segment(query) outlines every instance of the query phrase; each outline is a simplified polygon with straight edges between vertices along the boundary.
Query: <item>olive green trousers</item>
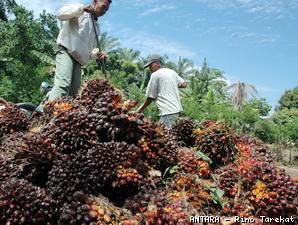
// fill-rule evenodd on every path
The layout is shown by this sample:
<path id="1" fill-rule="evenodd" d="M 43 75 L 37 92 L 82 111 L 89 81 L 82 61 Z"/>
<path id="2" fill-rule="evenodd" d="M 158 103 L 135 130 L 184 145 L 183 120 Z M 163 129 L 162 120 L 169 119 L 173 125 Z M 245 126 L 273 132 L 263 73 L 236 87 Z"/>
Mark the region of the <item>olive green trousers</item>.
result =
<path id="1" fill-rule="evenodd" d="M 81 83 L 81 65 L 69 55 L 67 51 L 64 47 L 60 46 L 59 45 L 59 50 L 56 55 L 56 65 L 54 83 L 52 90 L 48 93 L 47 100 L 53 100 L 59 97 L 66 96 L 73 96 L 77 94 L 79 90 Z"/>

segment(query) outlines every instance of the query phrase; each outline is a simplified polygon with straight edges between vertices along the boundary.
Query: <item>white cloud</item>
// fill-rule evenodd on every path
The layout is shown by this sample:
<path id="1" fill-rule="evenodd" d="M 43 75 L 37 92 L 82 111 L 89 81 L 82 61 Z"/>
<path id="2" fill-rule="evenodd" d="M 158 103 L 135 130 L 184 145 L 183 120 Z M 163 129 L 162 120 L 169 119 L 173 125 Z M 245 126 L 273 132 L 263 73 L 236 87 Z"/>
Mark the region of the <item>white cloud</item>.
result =
<path id="1" fill-rule="evenodd" d="M 154 7 L 149 9 L 144 11 L 144 12 L 139 15 L 142 16 L 147 16 L 155 13 L 159 13 L 169 11 L 175 9 L 176 9 L 176 7 L 171 5 L 160 5 L 156 7 Z"/>
<path id="2" fill-rule="evenodd" d="M 153 54 L 153 53 L 162 55 L 167 54 L 171 59 L 176 60 L 179 56 L 187 58 L 194 58 L 197 54 L 191 51 L 189 47 L 183 44 L 168 39 L 161 36 L 154 35 L 147 33 L 143 31 L 137 31 L 133 30 L 126 28 L 128 29 L 117 29 L 117 35 L 120 41 L 124 46 L 139 50 L 145 55 Z"/>
<path id="3" fill-rule="evenodd" d="M 288 16 L 296 11 L 298 7 L 298 0 L 194 0 L 197 2 L 207 4 L 213 7 L 220 9 L 236 8 L 241 8 L 247 11 L 248 12 L 254 13 L 273 14 Z"/>
<path id="4" fill-rule="evenodd" d="M 50 0 L 46 1 L 42 0 L 16 0 L 17 4 L 24 6 L 27 9 L 32 10 L 36 16 L 38 15 L 44 10 L 49 13 L 55 14 L 59 8 L 65 4 L 75 2 L 72 0 Z M 83 3 L 83 0 L 79 0 L 75 1 L 78 2 Z"/>

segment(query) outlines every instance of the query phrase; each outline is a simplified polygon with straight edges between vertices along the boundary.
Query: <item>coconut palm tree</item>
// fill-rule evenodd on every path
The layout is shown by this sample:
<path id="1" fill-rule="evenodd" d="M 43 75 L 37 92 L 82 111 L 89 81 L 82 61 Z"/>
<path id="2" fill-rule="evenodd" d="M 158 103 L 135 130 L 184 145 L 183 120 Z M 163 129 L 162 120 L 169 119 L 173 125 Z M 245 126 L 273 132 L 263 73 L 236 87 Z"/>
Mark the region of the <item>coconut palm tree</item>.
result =
<path id="1" fill-rule="evenodd" d="M 244 105 L 250 96 L 250 95 L 254 96 L 258 94 L 258 93 L 254 85 L 242 82 L 238 82 L 233 84 L 228 87 L 228 90 L 232 90 L 231 99 L 232 103 L 239 109 Z"/>

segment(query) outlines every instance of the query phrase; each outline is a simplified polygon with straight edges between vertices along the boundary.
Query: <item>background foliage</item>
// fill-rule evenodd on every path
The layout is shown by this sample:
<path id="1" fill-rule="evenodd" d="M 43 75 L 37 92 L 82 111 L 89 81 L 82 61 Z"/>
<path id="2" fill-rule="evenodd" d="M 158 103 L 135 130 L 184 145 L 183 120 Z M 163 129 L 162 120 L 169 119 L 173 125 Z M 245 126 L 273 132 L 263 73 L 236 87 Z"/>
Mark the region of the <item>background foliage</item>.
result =
<path id="1" fill-rule="evenodd" d="M 297 145 L 298 135 L 298 87 L 287 91 L 281 96 L 278 107 L 272 112 L 271 107 L 264 98 L 260 98 L 254 85 L 240 82 L 228 86 L 222 70 L 210 67 L 206 58 L 202 63 L 200 69 L 194 68 L 193 62 L 189 59 L 180 57 L 177 63 L 172 61 L 165 54 L 162 59 L 164 65 L 177 71 L 180 76 L 187 80 L 189 85 L 186 89 L 181 90 L 181 96 L 184 110 L 182 116 L 187 116 L 199 121 L 206 120 L 215 120 L 224 121 L 240 133 L 253 134 L 268 143 L 293 143 Z M 0 97 L 13 102 L 32 102 L 37 104 L 41 101 L 42 97 L 39 91 L 39 86 L 42 81 L 52 82 L 54 61 L 56 48 L 55 43 L 59 31 L 55 16 L 44 12 L 38 18 L 34 18 L 33 13 L 18 5 L 12 0 L 2 0 L 0 4 Z M 145 90 L 150 77 L 149 71 L 142 69 L 147 57 L 143 57 L 139 51 L 121 46 L 117 39 L 108 35 L 107 33 L 103 33 L 100 38 L 100 47 L 110 55 L 107 61 L 108 79 L 128 98 L 137 99 L 141 104 L 145 99 Z M 82 70 L 84 80 L 101 78 L 102 75 L 95 61 L 91 61 Z M 158 120 L 158 110 L 153 103 L 144 113 L 153 120 Z M 270 110 L 272 115 L 268 116 Z"/>

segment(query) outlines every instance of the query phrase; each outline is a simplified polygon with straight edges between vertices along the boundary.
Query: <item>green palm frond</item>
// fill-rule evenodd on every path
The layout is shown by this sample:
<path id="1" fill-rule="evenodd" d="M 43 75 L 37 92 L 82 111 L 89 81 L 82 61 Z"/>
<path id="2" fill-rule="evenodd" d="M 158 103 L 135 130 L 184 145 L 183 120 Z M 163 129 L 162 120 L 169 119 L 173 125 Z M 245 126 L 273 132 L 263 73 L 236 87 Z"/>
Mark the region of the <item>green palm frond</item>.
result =
<path id="1" fill-rule="evenodd" d="M 47 55 L 38 51 L 34 50 L 32 50 L 31 53 L 41 60 L 43 62 L 50 65 L 55 66 L 55 59 L 54 59 Z"/>

